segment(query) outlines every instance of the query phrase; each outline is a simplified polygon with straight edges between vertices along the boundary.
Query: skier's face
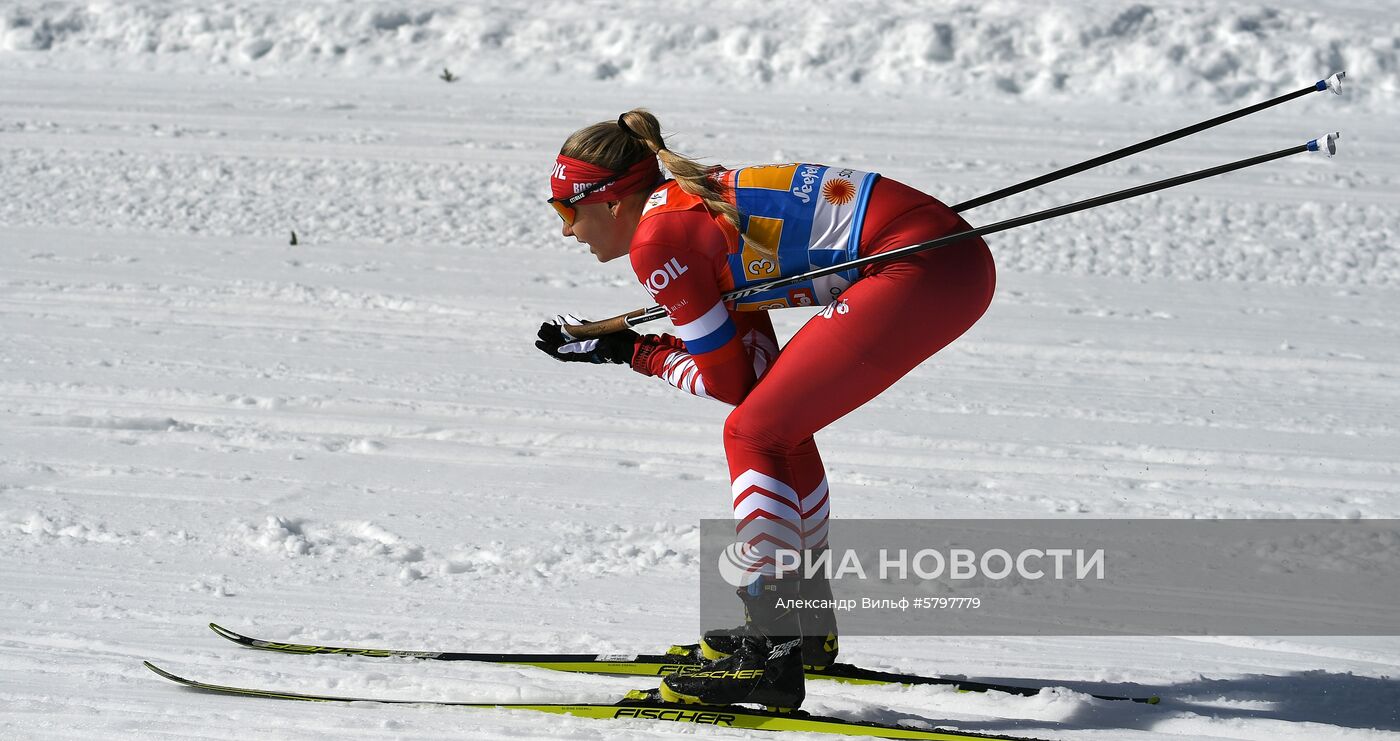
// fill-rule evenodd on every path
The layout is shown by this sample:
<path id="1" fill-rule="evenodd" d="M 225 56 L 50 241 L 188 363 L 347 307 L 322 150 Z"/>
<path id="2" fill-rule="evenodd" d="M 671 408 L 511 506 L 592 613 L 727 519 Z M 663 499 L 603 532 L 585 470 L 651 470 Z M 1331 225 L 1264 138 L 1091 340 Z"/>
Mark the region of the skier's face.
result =
<path id="1" fill-rule="evenodd" d="M 627 254 L 640 217 L 641 206 L 645 203 L 645 197 L 627 196 L 623 200 L 604 203 L 581 204 L 577 206 L 573 224 L 563 223 L 562 234 L 566 237 L 572 236 L 590 247 L 590 251 L 601 262 L 607 262 Z"/>

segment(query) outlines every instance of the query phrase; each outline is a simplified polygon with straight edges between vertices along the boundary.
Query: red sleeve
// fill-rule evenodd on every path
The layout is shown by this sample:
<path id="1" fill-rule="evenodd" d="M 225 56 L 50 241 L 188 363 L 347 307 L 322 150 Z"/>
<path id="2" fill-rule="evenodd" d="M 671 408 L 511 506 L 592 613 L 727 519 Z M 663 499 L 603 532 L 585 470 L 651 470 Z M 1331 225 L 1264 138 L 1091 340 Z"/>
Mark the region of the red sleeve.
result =
<path id="1" fill-rule="evenodd" d="M 679 335 L 680 344 L 668 336 L 644 340 L 633 359 L 633 367 L 644 374 L 659 376 L 685 391 L 737 405 L 752 388 L 763 368 L 757 367 L 758 351 L 749 348 L 763 345 L 763 366 L 776 354 L 776 347 L 768 348 L 761 337 L 745 337 L 756 329 L 761 336 L 763 324 L 732 315 L 722 301 L 718 270 L 723 269 L 722 256 L 726 254 L 722 233 L 703 210 L 660 214 L 642 222 L 630 253 L 631 262 L 638 279 L 666 310 Z M 771 340 L 771 324 L 767 335 Z"/>

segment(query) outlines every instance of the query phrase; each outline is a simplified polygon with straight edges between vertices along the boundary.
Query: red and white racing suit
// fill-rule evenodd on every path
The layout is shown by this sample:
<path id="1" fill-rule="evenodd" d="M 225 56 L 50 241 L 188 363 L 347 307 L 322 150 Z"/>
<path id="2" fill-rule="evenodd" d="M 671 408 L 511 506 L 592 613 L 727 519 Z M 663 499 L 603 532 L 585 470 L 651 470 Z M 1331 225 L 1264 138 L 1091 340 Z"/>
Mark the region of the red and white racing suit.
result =
<path id="1" fill-rule="evenodd" d="M 738 539 L 754 547 L 763 573 L 773 574 L 776 550 L 818 549 L 826 544 L 829 503 L 827 480 L 813 434 L 871 399 L 970 328 L 987 309 L 994 291 L 995 269 L 989 250 L 978 238 L 745 299 L 740 305 L 726 305 L 720 298 L 725 291 L 932 239 L 970 228 L 957 214 L 933 197 L 878 175 L 805 164 L 745 168 L 720 174 L 741 214 L 739 232 L 669 180 L 651 195 L 630 248 L 630 261 L 639 280 L 666 310 L 680 337 L 648 335 L 639 342 L 631 366 L 638 372 L 659 377 L 685 391 L 734 405 L 723 428 Z M 766 309 L 783 306 L 820 304 L 828 307 L 810 319 L 780 351 Z"/>

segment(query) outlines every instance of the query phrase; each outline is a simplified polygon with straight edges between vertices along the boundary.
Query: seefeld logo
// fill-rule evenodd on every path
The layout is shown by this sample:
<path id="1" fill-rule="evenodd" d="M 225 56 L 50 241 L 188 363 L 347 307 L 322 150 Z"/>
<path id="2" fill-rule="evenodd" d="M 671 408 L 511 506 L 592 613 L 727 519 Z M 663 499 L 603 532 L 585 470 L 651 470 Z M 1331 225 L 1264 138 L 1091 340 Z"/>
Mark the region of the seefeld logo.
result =
<path id="1" fill-rule="evenodd" d="M 737 588 L 743 588 L 748 586 L 758 579 L 760 575 L 757 569 L 760 559 L 754 547 L 747 542 L 737 542 L 731 544 L 722 551 L 718 560 L 718 569 L 721 576 L 727 583 Z"/>
<path id="2" fill-rule="evenodd" d="M 791 193 L 807 205 L 810 201 L 812 192 L 820 174 L 820 167 L 816 165 L 804 165 L 799 173 L 803 184 L 792 188 Z"/>

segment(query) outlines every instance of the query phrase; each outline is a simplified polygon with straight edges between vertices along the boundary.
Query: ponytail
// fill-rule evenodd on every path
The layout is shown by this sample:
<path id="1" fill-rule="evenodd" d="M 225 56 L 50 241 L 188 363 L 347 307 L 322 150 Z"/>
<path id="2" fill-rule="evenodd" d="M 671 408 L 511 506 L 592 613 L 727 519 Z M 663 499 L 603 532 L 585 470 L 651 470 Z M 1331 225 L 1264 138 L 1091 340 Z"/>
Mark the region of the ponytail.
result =
<path id="1" fill-rule="evenodd" d="M 559 154 L 622 173 L 645 157 L 656 156 L 685 192 L 700 198 L 711 212 L 719 215 L 739 232 L 739 213 L 735 205 L 724 199 L 722 183 L 710 176 L 712 169 L 668 149 L 662 136 L 658 120 L 648 110 L 637 108 L 623 114 L 615 121 L 601 122 L 581 129 L 568 137 Z"/>
<path id="2" fill-rule="evenodd" d="M 738 233 L 739 229 L 739 213 L 737 207 L 724 198 L 721 184 L 711 177 L 711 168 L 669 150 L 664 141 L 657 118 L 647 110 L 638 108 L 622 114 L 618 119 L 618 127 L 627 134 L 641 141 L 661 162 L 676 180 L 681 190 L 700 198 L 711 212 L 721 215 Z"/>

